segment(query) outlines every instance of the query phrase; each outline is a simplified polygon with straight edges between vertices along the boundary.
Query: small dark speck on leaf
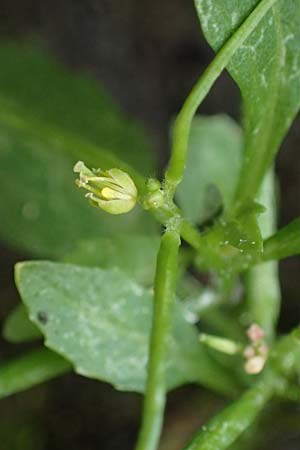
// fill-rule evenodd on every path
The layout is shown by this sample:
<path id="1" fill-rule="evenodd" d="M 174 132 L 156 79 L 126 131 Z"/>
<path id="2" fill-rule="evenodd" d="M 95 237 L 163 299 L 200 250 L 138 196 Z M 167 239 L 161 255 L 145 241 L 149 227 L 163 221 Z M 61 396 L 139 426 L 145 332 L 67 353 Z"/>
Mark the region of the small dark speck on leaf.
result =
<path id="1" fill-rule="evenodd" d="M 37 315 L 37 318 L 40 323 L 45 325 L 48 321 L 48 316 L 46 312 L 44 311 L 39 311 Z"/>

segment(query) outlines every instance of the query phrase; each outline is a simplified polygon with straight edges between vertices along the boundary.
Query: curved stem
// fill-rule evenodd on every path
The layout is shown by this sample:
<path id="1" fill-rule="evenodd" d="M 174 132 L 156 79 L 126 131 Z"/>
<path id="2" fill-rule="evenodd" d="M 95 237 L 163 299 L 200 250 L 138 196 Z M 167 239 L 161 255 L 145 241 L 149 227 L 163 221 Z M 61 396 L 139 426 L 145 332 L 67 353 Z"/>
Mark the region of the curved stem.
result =
<path id="1" fill-rule="evenodd" d="M 165 363 L 167 348 L 168 337 L 171 330 L 177 267 L 178 250 L 180 243 L 180 239 L 177 231 L 167 230 L 162 239 L 157 259 L 157 263 L 155 281 L 154 310 L 150 343 L 150 351 L 147 384 L 145 396 L 142 425 L 137 445 L 135 450 L 155 450 L 159 441 L 162 425 L 166 394 Z"/>
<path id="2" fill-rule="evenodd" d="M 269 358 L 269 362 L 258 381 L 237 400 L 222 411 L 208 422 L 184 450 L 224 450 L 230 447 L 245 430 L 251 425 L 267 403 L 275 396 L 285 394 L 286 396 L 289 388 L 287 381 L 299 371 L 300 343 L 300 329 L 298 328 L 277 342 Z"/>
<path id="3" fill-rule="evenodd" d="M 274 392 L 274 383 L 271 382 L 270 377 L 263 377 L 263 379 L 247 391 L 236 401 L 226 408 L 219 414 L 211 420 L 201 430 L 191 443 L 187 446 L 185 450 L 224 450 L 230 446 L 253 422 L 257 416 L 272 396 Z"/>
<path id="4" fill-rule="evenodd" d="M 171 197 L 173 196 L 177 185 L 180 183 L 183 175 L 186 161 L 188 142 L 191 124 L 194 115 L 197 109 L 206 96 L 216 80 L 227 65 L 234 54 L 250 35 L 267 12 L 277 0 L 262 0 L 259 4 L 221 49 L 212 62 L 205 71 L 188 96 L 176 120 L 174 129 L 173 146 L 169 166 L 165 174 L 166 184 L 166 189 Z"/>

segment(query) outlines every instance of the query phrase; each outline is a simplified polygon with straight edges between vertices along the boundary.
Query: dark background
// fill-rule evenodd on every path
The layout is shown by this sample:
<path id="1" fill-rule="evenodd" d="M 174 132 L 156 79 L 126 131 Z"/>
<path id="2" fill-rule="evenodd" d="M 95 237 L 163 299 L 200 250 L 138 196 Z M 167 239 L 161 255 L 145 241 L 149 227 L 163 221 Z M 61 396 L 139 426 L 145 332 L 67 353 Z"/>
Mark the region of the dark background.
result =
<path id="1" fill-rule="evenodd" d="M 102 83 L 125 111 L 142 122 L 147 132 L 155 142 L 161 169 L 167 160 L 169 124 L 199 75 L 214 56 L 202 35 L 192 0 L 23 0 L 0 0 L 0 32 L 2 36 L 10 36 L 21 40 L 33 36 L 42 42 L 45 48 L 76 72 L 87 72 Z M 69 375 L 0 402 L 0 450 L 62 450 L 131 449 L 138 429 L 141 404 L 141 396 L 116 392 L 109 386 L 73 375 Z M 169 395 L 165 435 L 161 450 L 179 450 L 190 434 L 225 401 L 194 387 L 185 387 Z M 300 141 L 300 123 L 298 118 L 284 143 L 277 162 L 281 191 L 280 226 L 299 215 L 300 169 L 299 145 Z M 300 418 L 297 406 L 279 405 L 267 416 L 272 418 L 272 438 L 263 441 L 258 447 L 279 450 L 300 448 Z M 283 333 L 299 322 L 300 312 L 300 258 L 291 258 L 281 264 L 280 271 L 283 295 L 280 329 Z M 228 74 L 223 73 L 201 108 L 201 114 L 228 113 L 236 119 L 240 118 L 240 98 L 238 90 Z M 0 243 L 0 321 L 18 301 L 12 277 L 14 263 L 30 256 L 14 253 Z M 27 349 L 29 345 L 13 346 L 0 341 L 1 360 Z M 263 428 L 270 430 L 270 419 L 266 419 Z"/>

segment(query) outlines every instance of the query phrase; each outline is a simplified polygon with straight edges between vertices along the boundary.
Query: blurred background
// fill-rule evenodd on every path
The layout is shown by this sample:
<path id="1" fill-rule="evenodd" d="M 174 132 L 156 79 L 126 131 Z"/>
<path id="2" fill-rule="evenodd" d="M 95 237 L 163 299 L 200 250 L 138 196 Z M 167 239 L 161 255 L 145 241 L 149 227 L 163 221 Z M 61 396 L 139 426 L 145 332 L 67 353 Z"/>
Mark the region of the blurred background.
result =
<path id="1" fill-rule="evenodd" d="M 64 0 L 0 0 L 0 40 L 9 37 L 20 41 L 33 39 L 41 44 L 44 52 L 51 54 L 74 73 L 85 73 L 101 84 L 126 113 L 137 119 L 144 127 L 148 136 L 152 139 L 161 171 L 167 161 L 170 123 L 199 75 L 214 56 L 202 35 L 192 0 Z M 132 449 L 139 424 L 141 409 L 141 396 L 117 392 L 108 385 L 73 375 L 66 376 L 0 402 L 0 450 L 59 450 L 66 448 L 77 450 L 104 450 Z M 199 387 L 188 386 L 170 394 L 164 435 L 161 450 L 179 450 L 203 421 L 224 405 L 225 400 L 203 391 Z M 284 143 L 277 160 L 277 173 L 280 181 L 281 199 L 279 226 L 284 225 L 300 214 L 300 159 L 299 155 L 300 133 L 300 122 L 298 117 Z M 257 429 L 258 440 L 261 429 L 268 430 L 272 424 L 272 434 L 265 438 L 254 448 L 279 450 L 300 449 L 300 410 L 297 406 L 282 404 L 267 412 Z M 280 267 L 283 300 L 279 331 L 284 332 L 300 322 L 300 259 L 296 257 L 283 262 Z M 0 240 L 0 320 L 3 321 L 7 314 L 19 301 L 13 280 L 13 267 L 15 262 L 29 258 L 31 254 L 17 253 Z M 240 120 L 240 98 L 238 90 L 228 74 L 224 73 L 200 109 L 202 114 L 226 113 Z M 32 347 L 28 344 L 12 345 L 0 340 L 0 357 L 2 361 Z M 243 450 L 249 447 L 242 443 L 239 448 Z"/>

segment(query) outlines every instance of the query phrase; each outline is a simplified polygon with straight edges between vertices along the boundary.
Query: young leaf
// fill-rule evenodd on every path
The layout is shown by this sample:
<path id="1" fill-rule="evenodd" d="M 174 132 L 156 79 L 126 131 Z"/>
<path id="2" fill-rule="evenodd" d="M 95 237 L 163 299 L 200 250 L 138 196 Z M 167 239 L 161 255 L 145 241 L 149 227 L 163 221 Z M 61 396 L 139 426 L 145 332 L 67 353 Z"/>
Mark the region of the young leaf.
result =
<path id="1" fill-rule="evenodd" d="M 5 320 L 2 333 L 4 338 L 8 341 L 14 343 L 26 342 L 34 340 L 42 336 L 38 328 L 29 320 L 27 310 L 23 304 L 20 304 L 16 307 L 15 307 Z"/>
<path id="2" fill-rule="evenodd" d="M 0 398 L 3 398 L 15 393 L 28 389 L 34 386 L 66 372 L 71 369 L 70 363 L 55 353 L 46 349 L 37 349 L 5 363 L 0 366 Z"/>
<path id="3" fill-rule="evenodd" d="M 252 253 L 262 251 L 262 239 L 257 220 L 257 215 L 260 211 L 260 207 L 252 202 L 245 206 L 236 217 L 226 217 L 234 196 L 240 172 L 242 157 L 242 133 L 237 124 L 227 116 L 214 116 L 212 117 L 196 117 L 193 122 L 189 142 L 189 148 L 186 171 L 182 182 L 177 189 L 177 198 L 183 211 L 189 220 L 200 223 L 210 218 L 223 206 L 224 212 L 224 218 L 205 237 L 210 248 L 215 249 L 217 262 L 219 254 L 224 259 L 233 252 L 248 252 Z M 206 264 L 211 265 L 215 262 L 210 263 L 206 257 Z"/>
<path id="4" fill-rule="evenodd" d="M 181 207 L 188 219 L 195 223 L 200 223 L 211 217 L 223 204 L 225 209 L 228 208 L 233 198 L 237 183 L 240 169 L 242 154 L 242 136 L 241 131 L 237 124 L 230 117 L 219 115 L 221 116 L 203 117 L 196 117 L 193 122 L 189 142 L 189 146 L 186 169 L 184 177 L 177 190 L 176 196 Z"/>
<path id="5" fill-rule="evenodd" d="M 71 361 L 79 374 L 111 383 L 120 390 L 143 392 L 146 378 L 148 345 L 151 324 L 152 304 L 152 295 L 150 290 L 144 288 L 134 282 L 118 269 L 104 270 L 50 262 L 29 262 L 16 265 L 16 280 L 22 299 L 30 311 L 30 317 L 46 337 L 46 345 Z M 170 343 L 167 365 L 168 387 L 170 389 L 187 382 L 196 381 L 222 392 L 231 392 L 236 389 L 235 382 L 208 355 L 199 343 L 195 329 L 183 319 L 180 306 L 177 305 L 174 321 L 173 334 Z"/>
<path id="6" fill-rule="evenodd" d="M 255 196 L 266 172 L 295 116 L 300 106 L 300 65 L 299 52 L 300 30 L 300 9 L 298 0 L 278 0 L 261 21 L 256 29 L 236 53 L 229 64 L 228 69 L 239 86 L 244 100 L 245 118 L 245 140 L 246 152 L 237 192 L 237 204 L 244 203 Z M 238 2 L 231 0 L 194 0 L 204 34 L 214 50 L 218 51 L 260 1 L 258 0 L 246 0 L 242 2 Z"/>

